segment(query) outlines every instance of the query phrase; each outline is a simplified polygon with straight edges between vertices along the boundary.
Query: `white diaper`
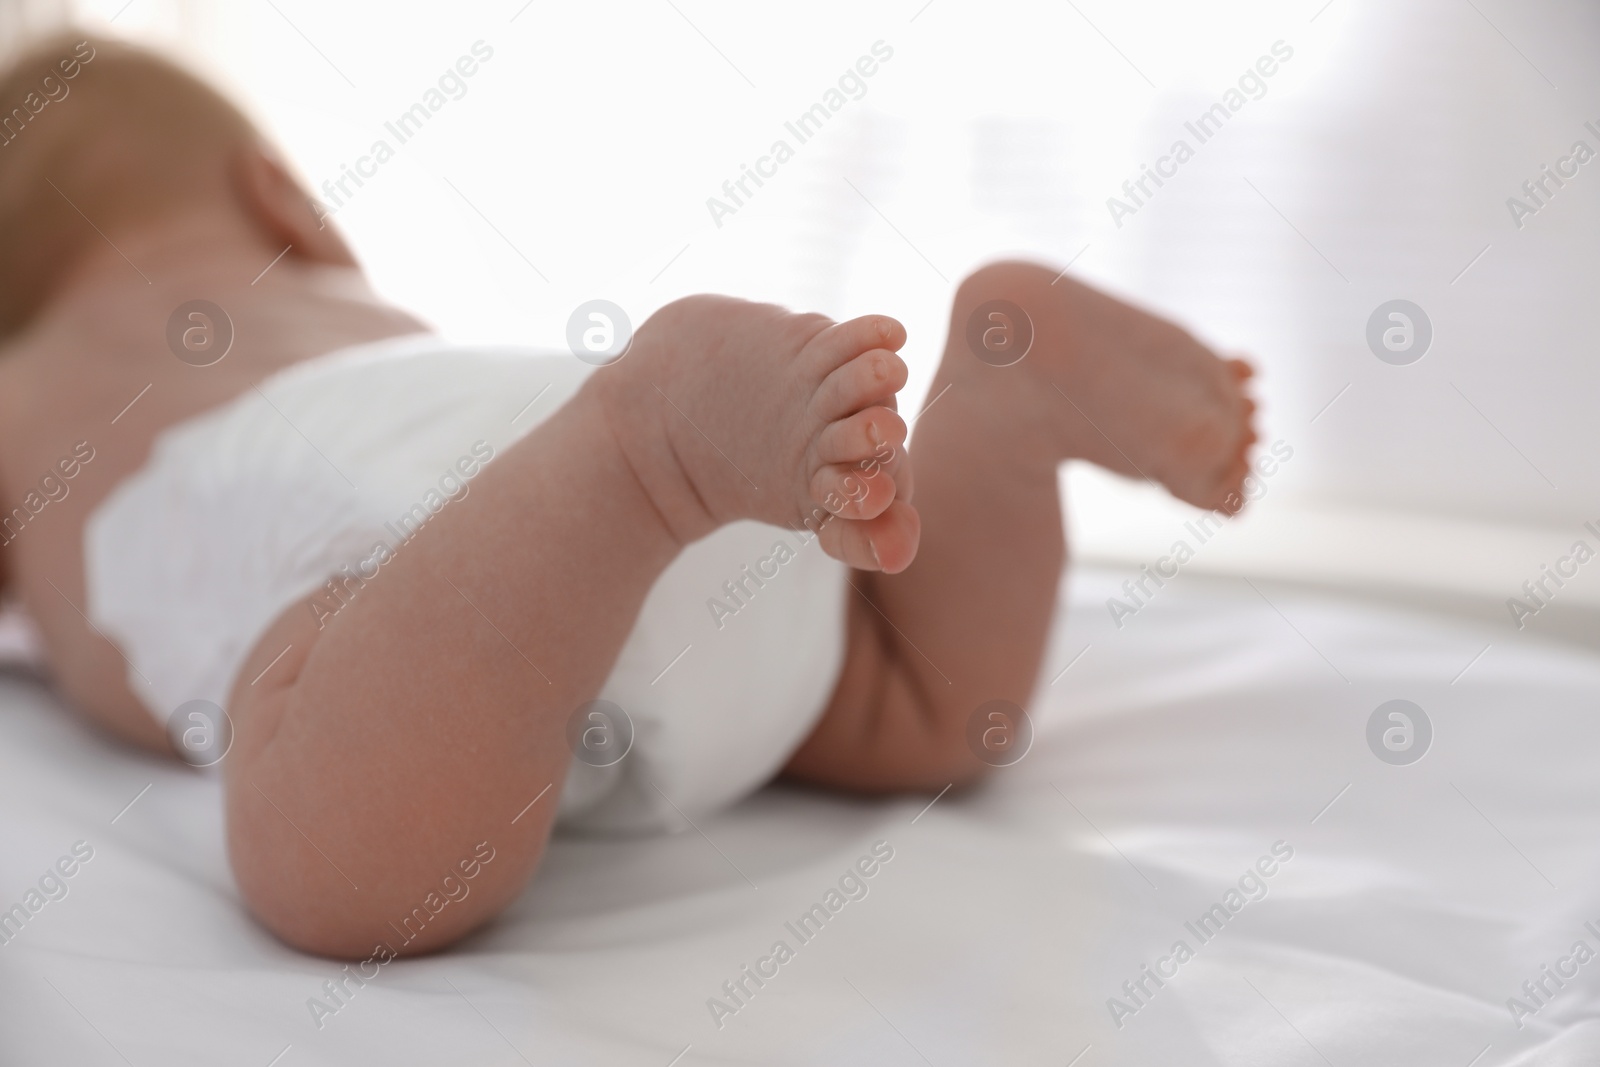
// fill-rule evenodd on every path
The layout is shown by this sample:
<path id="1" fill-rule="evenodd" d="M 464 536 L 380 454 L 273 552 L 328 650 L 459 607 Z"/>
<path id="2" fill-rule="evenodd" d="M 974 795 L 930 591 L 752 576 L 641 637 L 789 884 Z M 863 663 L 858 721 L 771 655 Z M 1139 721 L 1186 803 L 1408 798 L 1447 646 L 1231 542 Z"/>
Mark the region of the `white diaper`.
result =
<path id="1" fill-rule="evenodd" d="M 85 529 L 85 560 L 90 618 L 128 656 L 130 686 L 163 725 L 178 705 L 199 698 L 224 706 L 243 661 L 270 622 L 341 570 L 385 580 L 373 550 L 380 541 L 398 555 L 418 524 L 467 491 L 486 451 L 502 452 L 569 399 L 592 370 L 568 355 L 461 347 L 432 336 L 414 336 L 336 352 L 292 367 L 222 407 L 170 428 L 156 441 L 149 461 L 102 502 Z M 563 826 L 624 831 L 668 828 L 739 799 L 771 777 L 814 725 L 833 690 L 843 659 L 846 584 L 843 565 L 824 555 L 812 537 L 748 521 L 725 528 L 686 549 L 653 586 L 600 696 L 627 711 L 635 727 L 634 747 L 620 763 L 604 768 L 575 760 L 558 804 Z"/>

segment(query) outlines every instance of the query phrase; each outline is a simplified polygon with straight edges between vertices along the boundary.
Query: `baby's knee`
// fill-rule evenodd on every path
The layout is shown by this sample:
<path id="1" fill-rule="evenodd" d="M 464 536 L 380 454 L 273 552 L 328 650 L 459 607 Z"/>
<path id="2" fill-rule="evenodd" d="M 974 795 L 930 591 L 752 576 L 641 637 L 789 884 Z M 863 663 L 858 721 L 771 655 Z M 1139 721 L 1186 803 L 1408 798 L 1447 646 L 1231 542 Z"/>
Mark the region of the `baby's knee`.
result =
<path id="1" fill-rule="evenodd" d="M 353 961 L 380 960 L 432 952 L 448 947 L 499 914 L 522 890 L 538 858 L 505 842 L 477 841 L 447 852 L 438 848 L 364 847 L 354 856 L 347 850 L 326 851 L 310 837 L 326 824 L 312 820 L 301 828 L 291 827 L 282 813 L 268 810 L 229 813 L 228 851 L 243 901 L 256 920 L 288 945 L 308 953 Z"/>
<path id="2" fill-rule="evenodd" d="M 1042 264 L 1021 260 L 1001 260 L 986 264 L 967 275 L 957 287 L 956 304 L 963 306 L 971 306 L 995 299 L 1006 299 L 1019 302 L 1028 295 L 1048 289 L 1061 276 L 1060 272 Z"/>

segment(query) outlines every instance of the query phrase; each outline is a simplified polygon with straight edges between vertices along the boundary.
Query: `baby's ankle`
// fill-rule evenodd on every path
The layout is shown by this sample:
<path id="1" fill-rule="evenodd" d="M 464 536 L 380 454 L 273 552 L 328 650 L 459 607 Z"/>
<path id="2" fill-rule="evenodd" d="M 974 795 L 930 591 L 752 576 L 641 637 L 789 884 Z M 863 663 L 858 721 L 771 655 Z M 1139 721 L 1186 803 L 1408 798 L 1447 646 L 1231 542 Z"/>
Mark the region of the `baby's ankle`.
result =
<path id="1" fill-rule="evenodd" d="M 678 459 L 662 420 L 663 395 L 650 372 L 649 361 L 640 349 L 649 350 L 654 341 L 644 330 L 634 336 L 628 355 L 618 363 L 599 370 L 584 389 L 593 395 L 593 417 L 602 423 L 619 456 L 664 527 L 680 549 L 709 534 L 721 525 L 700 499 Z"/>

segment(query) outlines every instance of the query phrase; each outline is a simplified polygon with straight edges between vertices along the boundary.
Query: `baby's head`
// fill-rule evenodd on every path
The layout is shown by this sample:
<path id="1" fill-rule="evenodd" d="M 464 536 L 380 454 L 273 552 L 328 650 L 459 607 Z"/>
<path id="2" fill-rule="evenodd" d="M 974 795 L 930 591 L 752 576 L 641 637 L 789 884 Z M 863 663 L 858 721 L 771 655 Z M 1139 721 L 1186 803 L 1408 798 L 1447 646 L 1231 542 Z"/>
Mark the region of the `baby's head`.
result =
<path id="1" fill-rule="evenodd" d="M 0 339 L 23 327 L 50 297 L 55 286 L 88 253 L 102 253 L 118 233 L 179 222 L 185 216 L 216 210 L 240 212 L 241 159 L 268 153 L 255 126 L 242 111 L 204 81 L 154 51 L 123 42 L 75 33 L 42 40 L 0 71 L 0 257 Z"/>

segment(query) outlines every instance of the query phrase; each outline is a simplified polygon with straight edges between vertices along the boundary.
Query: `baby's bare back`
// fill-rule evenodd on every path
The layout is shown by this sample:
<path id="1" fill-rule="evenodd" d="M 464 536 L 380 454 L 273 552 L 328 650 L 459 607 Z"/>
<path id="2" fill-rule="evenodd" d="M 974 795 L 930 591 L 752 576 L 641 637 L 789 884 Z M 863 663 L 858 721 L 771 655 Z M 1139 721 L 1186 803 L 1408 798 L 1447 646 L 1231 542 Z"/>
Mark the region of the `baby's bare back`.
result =
<path id="1" fill-rule="evenodd" d="M 83 529 L 104 497 L 144 464 L 156 439 L 166 428 L 228 402 L 282 368 L 338 348 L 422 329 L 416 320 L 329 281 L 286 275 L 275 286 L 217 285 L 208 288 L 221 314 L 190 305 L 198 297 L 192 284 L 162 285 L 154 281 L 145 292 L 87 286 L 94 299 L 59 303 L 31 329 L 0 347 L 0 582 L 23 602 L 41 631 L 53 672 L 68 695 L 94 717 L 127 739 L 165 750 L 165 739 L 125 683 L 126 666 L 117 650 L 86 623 Z M 169 320 L 176 320 L 177 346 L 169 345 Z"/>

